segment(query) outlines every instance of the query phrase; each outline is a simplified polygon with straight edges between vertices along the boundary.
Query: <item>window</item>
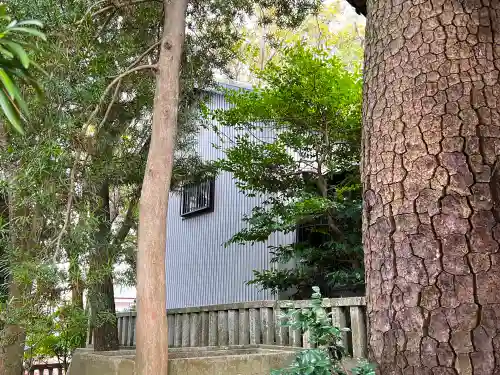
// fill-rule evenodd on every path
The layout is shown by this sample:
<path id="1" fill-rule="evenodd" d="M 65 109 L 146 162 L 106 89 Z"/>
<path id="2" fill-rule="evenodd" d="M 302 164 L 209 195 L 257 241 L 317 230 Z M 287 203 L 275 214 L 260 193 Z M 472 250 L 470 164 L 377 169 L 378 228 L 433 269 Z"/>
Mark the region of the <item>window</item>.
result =
<path id="1" fill-rule="evenodd" d="M 197 184 L 192 184 L 184 186 L 182 189 L 181 216 L 185 217 L 200 213 L 212 211 L 213 210 L 214 196 L 214 179 Z"/>

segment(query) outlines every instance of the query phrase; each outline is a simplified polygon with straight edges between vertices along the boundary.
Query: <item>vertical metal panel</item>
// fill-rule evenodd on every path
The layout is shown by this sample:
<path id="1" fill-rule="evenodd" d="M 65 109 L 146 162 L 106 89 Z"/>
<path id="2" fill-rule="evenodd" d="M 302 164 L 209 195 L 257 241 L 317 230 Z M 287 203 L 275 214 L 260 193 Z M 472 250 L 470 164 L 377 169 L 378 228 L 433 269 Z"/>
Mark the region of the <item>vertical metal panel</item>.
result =
<path id="1" fill-rule="evenodd" d="M 215 180 L 214 211 L 187 218 L 180 217 L 181 196 L 173 192 L 170 196 L 167 231 L 167 308 L 176 308 L 267 299 L 274 299 L 270 293 L 244 283 L 253 278 L 252 269 L 262 270 L 270 268 L 270 257 L 268 245 L 277 245 L 293 241 L 294 235 L 273 235 L 268 242 L 252 245 L 231 245 L 225 248 L 224 243 L 245 226 L 241 218 L 263 201 L 264 197 L 247 198 L 239 191 L 231 174 L 223 173 Z M 213 131 L 201 128 L 198 137 L 198 151 L 205 160 L 212 160 L 222 157 L 223 153 L 212 146 L 214 144 L 224 147 L 219 138 Z M 212 92 L 209 107 L 213 109 L 218 108 L 230 108 L 222 95 Z M 227 131 L 229 137 L 234 136 L 235 132 Z"/>

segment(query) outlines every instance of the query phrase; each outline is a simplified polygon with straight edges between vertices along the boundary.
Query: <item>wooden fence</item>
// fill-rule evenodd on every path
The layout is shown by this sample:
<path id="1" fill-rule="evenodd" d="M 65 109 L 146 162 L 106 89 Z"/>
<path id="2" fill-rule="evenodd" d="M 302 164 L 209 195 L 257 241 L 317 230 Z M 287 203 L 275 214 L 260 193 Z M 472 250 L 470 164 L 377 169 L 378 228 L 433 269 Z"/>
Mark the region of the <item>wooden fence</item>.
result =
<path id="1" fill-rule="evenodd" d="M 232 345 L 263 344 L 302 347 L 308 347 L 308 341 L 307 332 L 303 334 L 288 327 L 283 327 L 280 318 L 284 312 L 294 309 L 307 308 L 311 306 L 311 301 L 307 300 L 299 301 L 260 301 L 167 310 L 169 347 L 223 346 Z M 334 325 L 351 329 L 343 335 L 343 343 L 353 357 L 366 357 L 367 339 L 364 297 L 350 297 L 347 298 L 323 299 L 323 305 L 329 314 L 331 312 Z M 135 347 L 135 334 L 136 312 L 127 312 L 118 314 L 118 330 L 120 345 L 124 347 Z M 93 341 L 89 337 L 89 344 Z"/>
<path id="2" fill-rule="evenodd" d="M 38 364 L 31 366 L 31 367 L 29 371 L 29 375 L 63 375 L 64 371 L 63 370 L 63 366 L 60 364 Z M 25 375 L 28 375 L 28 372 L 25 372 Z"/>

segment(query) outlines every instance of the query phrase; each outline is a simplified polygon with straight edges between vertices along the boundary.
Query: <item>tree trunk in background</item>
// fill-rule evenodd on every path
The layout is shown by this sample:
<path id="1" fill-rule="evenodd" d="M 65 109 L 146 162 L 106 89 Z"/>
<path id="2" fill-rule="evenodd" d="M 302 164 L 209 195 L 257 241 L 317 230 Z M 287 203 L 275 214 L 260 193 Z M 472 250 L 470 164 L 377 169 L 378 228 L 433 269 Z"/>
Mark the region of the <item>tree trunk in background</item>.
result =
<path id="1" fill-rule="evenodd" d="M 77 254 L 73 254 L 68 250 L 67 254 L 69 261 L 69 275 L 71 292 L 71 296 L 72 304 L 77 307 L 81 308 L 83 311 L 83 295 L 84 287 L 81 272 L 80 266 L 79 259 Z"/>
<path id="2" fill-rule="evenodd" d="M 118 332 L 115 307 L 113 281 L 113 266 L 115 262 L 114 256 L 110 248 L 109 239 L 111 226 L 110 215 L 109 184 L 106 180 L 101 187 L 98 196 L 99 200 L 97 213 L 96 215 L 99 222 L 98 231 L 96 235 L 96 248 L 91 257 L 90 266 L 91 279 L 89 282 L 89 296 L 91 304 L 91 319 L 93 327 L 93 347 L 95 351 L 102 351 L 119 350 L 119 345 Z"/>
<path id="3" fill-rule="evenodd" d="M 168 344 L 166 306 L 166 274 L 165 269 L 166 223 L 168 196 L 172 171 L 174 149 L 176 133 L 179 96 L 179 82 L 181 58 L 185 35 L 185 19 L 188 0 L 165 0 L 164 34 L 162 38 L 158 68 L 157 84 L 153 112 L 152 136 L 142 188 L 139 211 L 137 270 L 137 288 L 136 371 L 137 375 L 167 374 Z"/>
<path id="4" fill-rule="evenodd" d="M 95 351 L 107 351 L 119 349 L 118 330 L 115 316 L 116 312 L 115 310 L 113 280 L 112 275 L 107 274 L 100 277 L 99 283 L 91 286 L 90 296 L 91 304 L 91 317 L 93 328 L 93 347 Z"/>
<path id="5" fill-rule="evenodd" d="M 22 373 L 25 333 L 23 329 L 18 325 L 12 324 L 8 324 L 1 327 L 0 341 L 0 375 L 18 375 Z M 2 208 L 2 216 L 10 223 L 14 222 L 13 218 L 16 213 L 13 207 L 13 199 L 10 191 L 7 197 L 3 196 L 6 206 Z M 5 289 L 8 293 L 7 298 L 12 299 L 12 304 L 16 304 L 20 300 L 21 294 L 20 286 L 10 278 Z M 3 148 L 7 147 L 8 137 L 3 124 L 0 120 L 0 147 Z M 16 230 L 13 225 L 9 225 L 9 240 L 16 246 L 20 246 L 18 237 L 15 232 Z M 6 176 L 10 176 L 10 165 L 2 166 L 3 172 Z"/>
<path id="6" fill-rule="evenodd" d="M 364 233 L 370 353 L 383 374 L 500 374 L 500 131 L 500 85 L 498 81 L 500 65 L 500 0 L 436 0 L 422 1 L 400 0 L 370 0 L 368 6 L 365 65 L 363 178 L 365 191 Z"/>
<path id="7" fill-rule="evenodd" d="M 2 341 L 2 346 L 0 352 L 0 374 L 5 375 L 19 375 L 23 373 L 23 361 L 25 337 L 26 335 L 24 330 L 21 326 L 14 324 L 9 324 L 4 326 L 1 339 Z M 19 286 L 14 282 L 9 282 L 9 298 L 11 298 L 14 304 L 20 299 L 21 293 Z"/>

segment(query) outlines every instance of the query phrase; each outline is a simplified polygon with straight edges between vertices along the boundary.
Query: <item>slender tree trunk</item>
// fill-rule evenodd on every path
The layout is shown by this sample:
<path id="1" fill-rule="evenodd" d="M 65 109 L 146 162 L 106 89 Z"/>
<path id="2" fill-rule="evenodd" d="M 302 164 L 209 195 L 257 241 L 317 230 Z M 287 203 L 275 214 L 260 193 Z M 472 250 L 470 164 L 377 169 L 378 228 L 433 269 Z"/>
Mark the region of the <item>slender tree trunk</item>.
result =
<path id="1" fill-rule="evenodd" d="M 16 324 L 7 324 L 3 329 L 1 340 L 2 340 L 0 351 L 0 374 L 5 375 L 18 375 L 22 374 L 23 368 L 24 344 L 25 340 L 25 332 L 23 328 Z M 21 299 L 21 291 L 18 284 L 11 281 L 9 284 L 9 296 L 14 306 Z"/>
<path id="2" fill-rule="evenodd" d="M 23 361 L 25 334 L 24 330 L 19 325 L 13 324 L 7 324 L 1 327 L 0 340 L 0 375 L 18 375 L 22 373 L 23 367 Z M 12 301 L 12 305 L 18 304 L 21 298 L 21 287 L 12 278 L 8 278 L 7 288 L 8 298 Z M 13 217 L 16 213 L 13 204 L 14 200 L 10 191 L 6 200 L 7 204 L 4 208 L 3 213 L 8 219 L 9 224 L 14 223 Z M 16 229 L 13 224 L 9 226 L 9 239 L 14 246 L 22 247 L 20 240 L 16 234 Z M 7 147 L 8 137 L 2 122 L 0 120 L 0 147 L 3 148 Z M 9 170 L 10 166 L 2 166 L 5 175 L 10 176 L 11 171 Z"/>
<path id="3" fill-rule="evenodd" d="M 166 281 L 165 262 L 166 240 L 166 221 L 168 198 L 172 170 L 174 149 L 176 134 L 179 97 L 179 82 L 181 58 L 185 35 L 185 19 L 188 0 L 165 0 L 165 13 L 164 28 L 158 65 L 158 74 L 154 105 L 151 143 L 141 193 L 139 213 L 137 279 L 137 340 L 136 371 L 138 375 L 167 374 L 168 344 L 166 306 Z"/>
<path id="4" fill-rule="evenodd" d="M 40 209 L 37 205 L 31 213 L 26 206 L 19 207 L 15 205 L 17 196 L 12 193 L 9 198 L 9 224 L 10 239 L 15 250 L 8 259 L 11 265 L 15 265 L 34 258 L 34 250 L 39 242 L 43 225 L 43 221 Z M 19 322 L 15 322 L 17 316 L 11 317 L 15 319 L 13 324 L 6 324 L 1 335 L 2 352 L 3 356 L 0 356 L 0 374 L 11 375 L 18 375 L 22 373 L 23 368 L 24 350 L 26 335 L 25 329 Z M 27 284 L 15 279 L 10 275 L 8 283 L 9 305 L 9 311 L 18 312 L 25 308 L 29 295 L 32 286 L 31 281 Z M 31 219 L 31 228 L 23 224 L 26 218 Z"/>
<path id="5" fill-rule="evenodd" d="M 69 261 L 69 273 L 71 293 L 72 304 L 77 307 L 81 308 L 83 311 L 83 294 L 84 288 L 80 266 L 78 254 L 72 254 L 69 250 L 67 254 Z"/>
<path id="6" fill-rule="evenodd" d="M 381 374 L 500 374 L 500 114 L 500 85 L 498 81 L 500 65 L 500 1 L 460 0 L 399 1 L 389 0 L 370 0 L 368 4 L 365 62 L 363 179 L 365 192 L 364 233 L 370 353 L 373 360 L 379 364 Z"/>
<path id="7" fill-rule="evenodd" d="M 96 235 L 96 249 L 92 256 L 90 265 L 91 279 L 89 287 L 93 327 L 93 347 L 95 351 L 102 351 L 119 350 L 119 345 L 118 332 L 117 328 L 114 295 L 113 271 L 114 257 L 112 251 L 110 251 L 110 231 L 111 227 L 110 216 L 109 189 L 109 184 L 106 180 L 102 185 L 99 192 L 99 205 L 97 215 L 99 222 L 98 231 Z"/>

